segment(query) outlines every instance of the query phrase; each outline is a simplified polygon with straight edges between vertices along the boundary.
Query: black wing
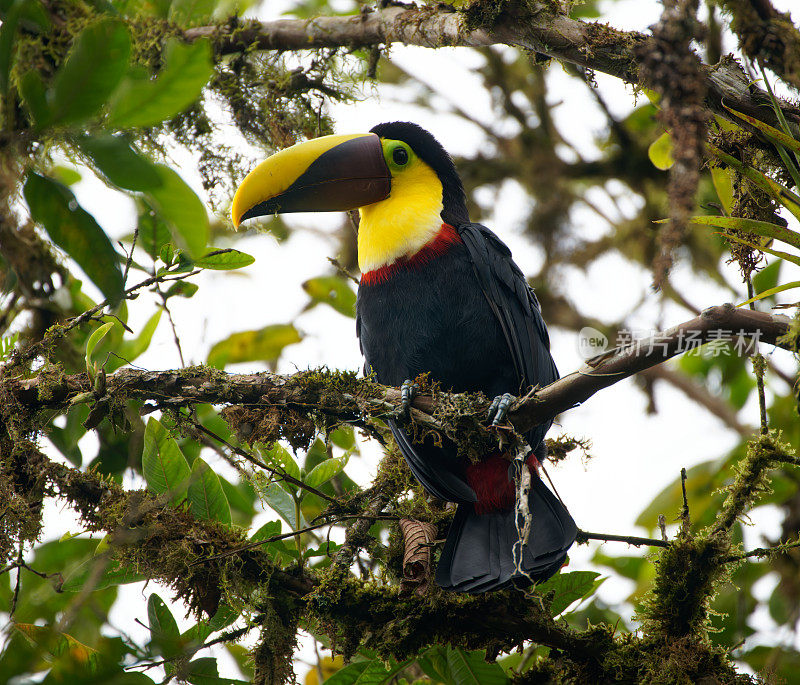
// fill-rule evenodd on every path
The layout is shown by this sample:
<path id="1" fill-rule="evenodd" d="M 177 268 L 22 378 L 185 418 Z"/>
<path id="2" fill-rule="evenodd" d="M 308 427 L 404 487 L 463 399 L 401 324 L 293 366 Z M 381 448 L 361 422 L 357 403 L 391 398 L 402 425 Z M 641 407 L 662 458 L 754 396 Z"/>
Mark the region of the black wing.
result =
<path id="1" fill-rule="evenodd" d="M 550 344 L 549 338 L 536 297 L 519 268 L 513 261 L 509 248 L 489 229 L 479 224 L 469 223 L 458 226 L 457 230 L 466 247 L 473 265 L 477 279 L 488 303 L 499 323 L 511 354 L 522 386 L 526 389 L 531 386 L 546 386 L 559 378 L 558 372 L 549 350 Z M 542 430 L 534 430 L 538 434 L 532 442 L 533 447 L 543 438 L 549 424 Z"/>

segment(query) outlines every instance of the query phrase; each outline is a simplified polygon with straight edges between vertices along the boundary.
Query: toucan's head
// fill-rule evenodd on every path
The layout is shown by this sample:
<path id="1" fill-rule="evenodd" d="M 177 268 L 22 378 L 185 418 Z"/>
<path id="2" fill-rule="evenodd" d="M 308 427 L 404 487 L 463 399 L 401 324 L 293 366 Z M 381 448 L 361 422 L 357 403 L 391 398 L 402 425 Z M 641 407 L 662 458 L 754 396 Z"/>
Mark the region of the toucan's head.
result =
<path id="1" fill-rule="evenodd" d="M 234 226 L 251 217 L 283 213 L 311 211 L 341 211 L 359 209 L 361 217 L 358 242 L 360 270 L 367 272 L 414 254 L 437 235 L 443 222 L 455 226 L 468 220 L 463 186 L 449 155 L 432 135 L 415 124 L 406 122 L 392 122 L 377 125 L 367 134 L 325 136 L 292 146 L 273 155 L 256 167 L 243 181 L 233 200 L 232 215 Z"/>

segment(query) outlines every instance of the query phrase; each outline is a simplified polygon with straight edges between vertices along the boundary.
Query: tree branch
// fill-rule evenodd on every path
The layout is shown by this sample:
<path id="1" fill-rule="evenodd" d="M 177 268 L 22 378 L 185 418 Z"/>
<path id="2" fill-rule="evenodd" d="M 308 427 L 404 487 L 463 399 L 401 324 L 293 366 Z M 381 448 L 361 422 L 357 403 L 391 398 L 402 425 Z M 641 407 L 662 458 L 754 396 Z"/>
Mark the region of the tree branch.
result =
<path id="1" fill-rule="evenodd" d="M 106 394 L 113 399 L 134 398 L 155 403 L 155 408 L 174 408 L 202 403 L 244 405 L 279 412 L 294 411 L 307 421 L 315 416 L 362 425 L 393 415 L 399 405 L 401 391 L 346 374 L 311 370 L 290 375 L 264 373 L 232 375 L 202 366 L 178 371 L 149 371 L 125 368 L 106 377 Z M 791 349 L 792 342 L 780 340 L 788 333 L 790 318 L 738 308 L 728 304 L 710 308 L 694 319 L 621 348 L 616 348 L 590 360 L 578 370 L 543 388 L 534 390 L 515 404 L 508 417 L 514 429 L 521 434 L 567 410 L 579 405 L 601 390 L 703 343 L 727 343 L 755 336 L 758 341 Z M 450 395 L 435 392 L 418 396 L 413 403 L 412 420 L 424 430 L 439 432 L 461 444 L 491 440 L 496 442 L 496 435 L 480 424 L 488 402 L 483 397 Z M 27 410 L 64 409 L 74 403 L 97 401 L 86 373 L 54 378 L 46 372 L 29 379 L 5 380 L 6 388 Z M 282 434 L 257 433 L 262 427 L 246 424 L 251 437 L 266 441 L 278 439 Z M 466 428 L 463 422 L 465 417 L 472 420 Z"/>
<path id="2" fill-rule="evenodd" d="M 207 26 L 188 29 L 184 32 L 185 39 L 213 38 L 218 54 L 224 55 L 252 50 L 307 50 L 325 48 L 343 48 L 352 49 L 397 43 L 433 48 L 449 46 L 482 47 L 493 45 L 510 45 L 533 51 L 589 69 L 602 72 L 639 86 L 647 86 L 640 74 L 640 63 L 634 55 L 634 47 L 652 39 L 639 32 L 620 31 L 605 24 L 576 20 L 562 14 L 553 13 L 543 2 L 533 9 L 517 7 L 504 11 L 490 28 L 470 28 L 465 14 L 443 5 L 424 7 L 393 6 L 358 15 L 276 20 L 250 23 L 232 30 L 227 26 Z M 704 66 L 707 93 L 706 104 L 713 112 L 727 118 L 731 116 L 722 106 L 723 101 L 734 109 L 762 119 L 775 126 L 780 125 L 770 107 L 767 93 L 755 86 L 734 59 L 727 57 L 714 66 Z M 781 105 L 787 119 L 795 123 L 800 122 L 800 109 L 784 100 Z"/>

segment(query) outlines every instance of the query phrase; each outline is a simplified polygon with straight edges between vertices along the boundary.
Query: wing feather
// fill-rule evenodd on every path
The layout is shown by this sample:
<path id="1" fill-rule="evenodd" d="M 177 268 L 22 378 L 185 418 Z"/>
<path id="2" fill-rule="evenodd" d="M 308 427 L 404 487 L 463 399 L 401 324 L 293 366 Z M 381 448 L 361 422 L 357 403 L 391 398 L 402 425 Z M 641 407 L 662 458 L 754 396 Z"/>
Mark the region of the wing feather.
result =
<path id="1" fill-rule="evenodd" d="M 457 229 L 466 246 L 481 288 L 488 303 L 499 323 L 520 378 L 520 384 L 525 388 L 546 385 L 558 379 L 558 372 L 549 351 L 549 339 L 536 297 L 519 268 L 513 261 L 509 248 L 489 229 L 479 224 L 470 223 L 460 225 Z"/>

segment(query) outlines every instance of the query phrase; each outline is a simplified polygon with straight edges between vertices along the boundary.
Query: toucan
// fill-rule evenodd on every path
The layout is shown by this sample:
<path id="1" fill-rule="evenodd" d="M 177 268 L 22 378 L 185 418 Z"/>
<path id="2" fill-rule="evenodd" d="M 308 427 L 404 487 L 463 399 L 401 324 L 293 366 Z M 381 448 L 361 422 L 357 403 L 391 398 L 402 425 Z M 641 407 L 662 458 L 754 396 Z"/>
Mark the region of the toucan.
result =
<path id="1" fill-rule="evenodd" d="M 369 133 L 318 137 L 283 150 L 262 161 L 241 183 L 231 205 L 234 226 L 251 217 L 303 211 L 339 211 L 359 209 L 358 260 L 361 277 L 358 291 L 356 329 L 367 370 L 382 384 L 402 387 L 403 411 L 414 401 L 415 381 L 422 373 L 450 392 L 480 391 L 493 400 L 487 420 L 500 425 L 517 394 L 554 382 L 558 377 L 539 303 L 506 245 L 487 227 L 470 221 L 463 185 L 450 156 L 432 134 L 410 122 L 392 122 L 376 125 Z M 551 421 L 535 427 L 524 436 L 532 449 L 523 466 L 532 472 L 527 505 L 532 516 L 527 545 L 520 546 L 513 469 L 508 456 L 499 449 L 476 463 L 457 457 L 455 444 L 413 443 L 396 419 L 389 422 L 396 442 L 415 477 L 431 496 L 458 504 L 434 575 L 438 586 L 456 591 L 478 593 L 545 580 L 560 569 L 576 536 L 576 525 L 564 505 L 541 480 L 537 470 L 546 453 L 544 438 Z"/>

